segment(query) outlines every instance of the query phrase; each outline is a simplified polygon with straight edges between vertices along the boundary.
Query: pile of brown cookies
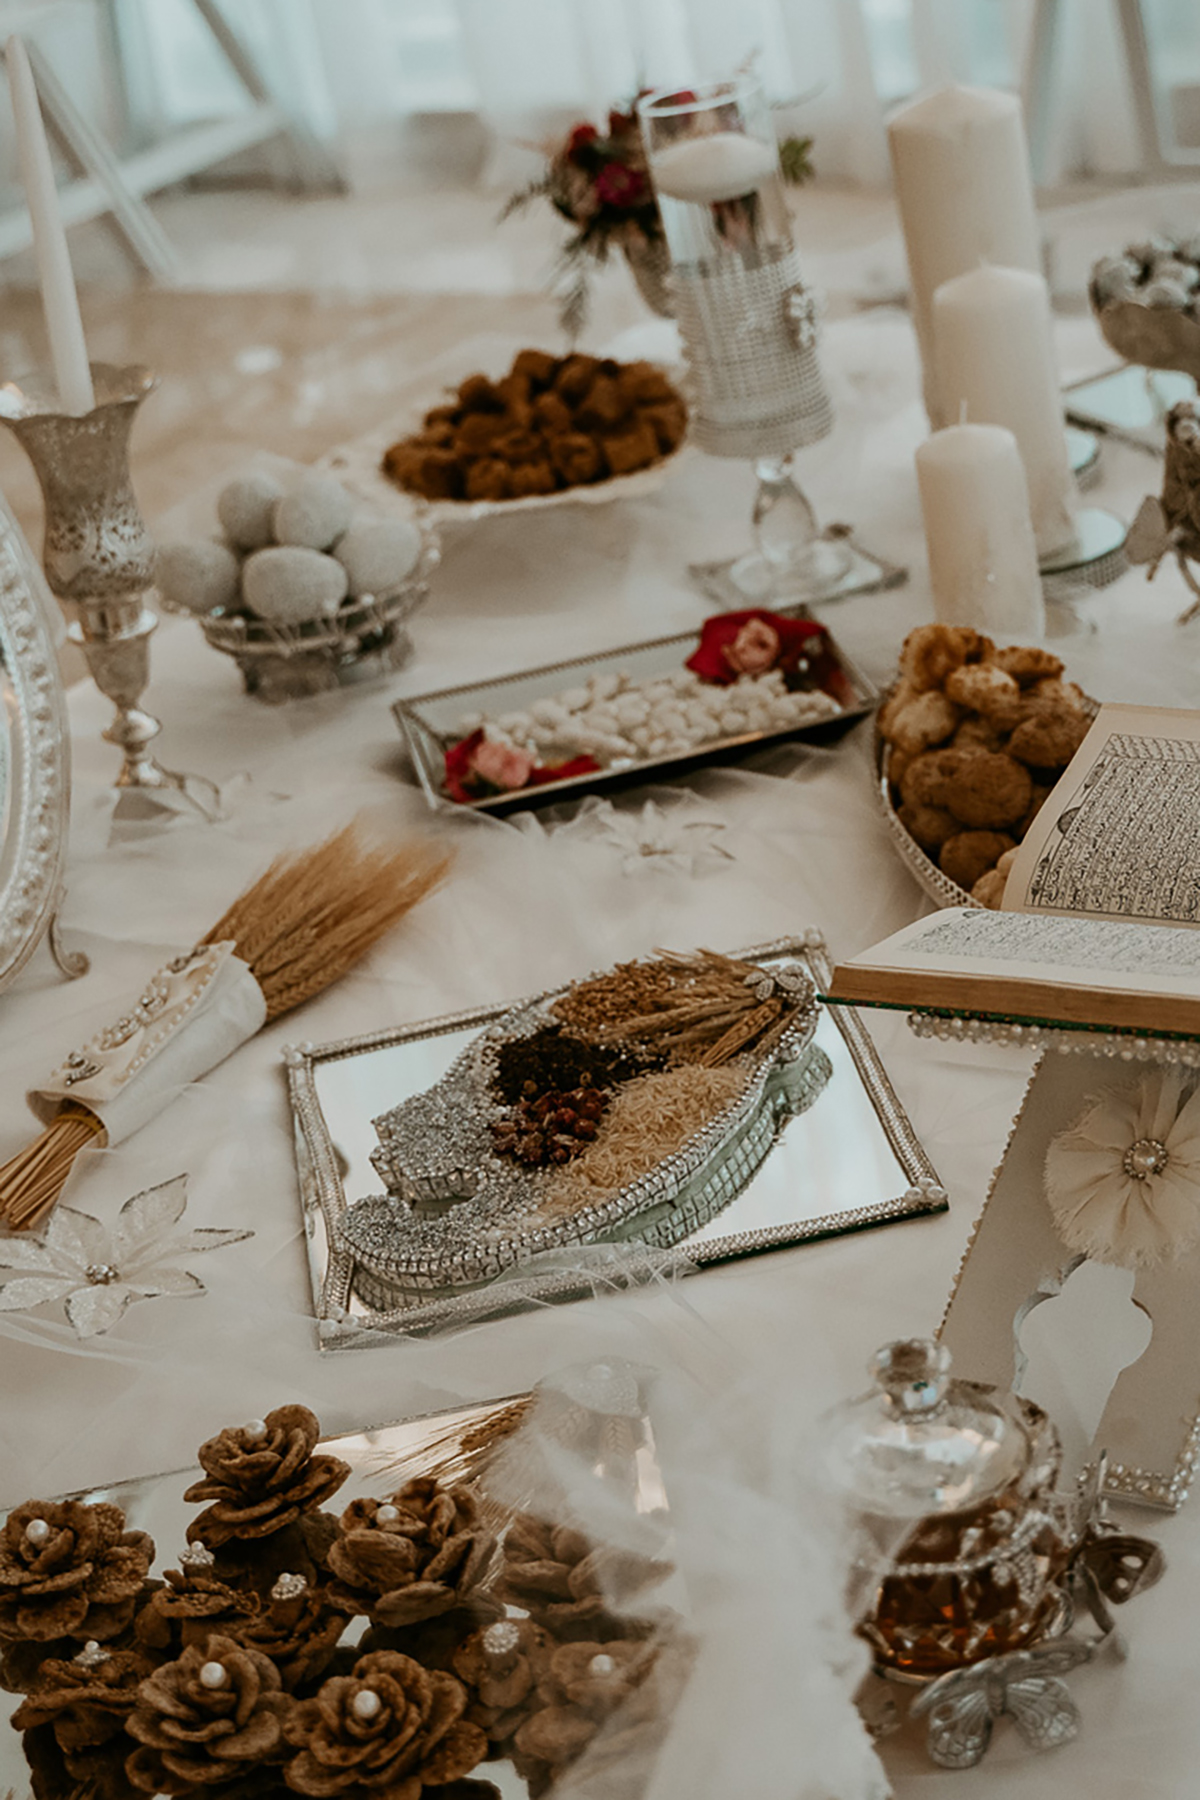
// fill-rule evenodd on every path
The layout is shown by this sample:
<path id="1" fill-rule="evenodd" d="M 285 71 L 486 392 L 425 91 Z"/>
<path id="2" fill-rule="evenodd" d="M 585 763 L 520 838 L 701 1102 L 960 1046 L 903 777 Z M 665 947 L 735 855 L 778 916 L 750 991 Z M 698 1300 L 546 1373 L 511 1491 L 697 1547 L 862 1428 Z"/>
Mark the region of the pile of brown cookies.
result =
<path id="1" fill-rule="evenodd" d="M 480 373 L 466 378 L 451 401 L 427 412 L 421 431 L 391 446 L 383 456 L 382 471 L 401 487 L 432 500 L 498 501 L 545 494 L 632 473 L 653 464 L 679 447 L 687 425 L 687 405 L 660 369 L 648 361 L 626 364 L 576 353 L 563 358 L 528 348 L 519 352 L 508 375 L 495 383 Z"/>
<path id="2" fill-rule="evenodd" d="M 902 648 L 898 681 L 879 712 L 879 729 L 890 747 L 888 774 L 900 821 L 947 877 L 985 906 L 999 909 L 1015 849 L 1091 724 L 1081 689 L 1062 680 L 1063 661 L 1040 647 L 1000 647 L 972 628 L 933 624 L 914 629 Z"/>

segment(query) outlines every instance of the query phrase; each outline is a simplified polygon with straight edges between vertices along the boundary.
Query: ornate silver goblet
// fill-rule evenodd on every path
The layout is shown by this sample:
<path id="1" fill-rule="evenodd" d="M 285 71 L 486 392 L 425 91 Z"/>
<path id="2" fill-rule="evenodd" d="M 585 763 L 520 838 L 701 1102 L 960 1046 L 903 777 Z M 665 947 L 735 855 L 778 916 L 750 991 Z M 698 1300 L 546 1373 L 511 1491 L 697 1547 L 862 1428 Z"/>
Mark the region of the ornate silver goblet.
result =
<path id="1" fill-rule="evenodd" d="M 42 372 L 0 386 L 0 419 L 9 426 L 28 455 L 41 486 L 45 509 L 43 561 L 49 587 L 72 610 L 67 636 L 81 648 L 96 686 L 114 703 L 117 715 L 102 736 L 121 750 L 123 761 L 114 785 L 132 796 L 122 812 L 142 818 L 189 808 L 214 818 L 219 810 L 219 791 L 206 779 L 165 770 L 148 749 L 161 723 L 138 705 L 149 676 L 149 639 L 158 622 L 145 600 L 154 583 L 154 548 L 133 492 L 129 463 L 129 439 L 139 404 L 157 386 L 157 378 L 143 366 L 91 365 L 97 405 L 79 417 L 62 413 L 53 376 Z"/>

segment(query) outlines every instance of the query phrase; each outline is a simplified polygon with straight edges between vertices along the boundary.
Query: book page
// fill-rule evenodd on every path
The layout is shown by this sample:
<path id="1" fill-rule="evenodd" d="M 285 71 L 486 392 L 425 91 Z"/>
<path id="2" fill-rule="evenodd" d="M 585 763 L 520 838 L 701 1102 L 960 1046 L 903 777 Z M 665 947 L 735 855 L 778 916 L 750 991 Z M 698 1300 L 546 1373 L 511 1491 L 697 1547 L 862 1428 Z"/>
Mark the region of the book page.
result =
<path id="1" fill-rule="evenodd" d="M 1106 989 L 1200 996 L 1200 937 L 1189 929 L 1142 926 L 1129 922 L 991 912 L 983 909 L 945 909 L 897 933 L 846 963 L 848 967 L 865 966 L 1008 978 L 1025 976 L 1052 984 L 1102 987 Z"/>
<path id="2" fill-rule="evenodd" d="M 1038 814 L 1018 852 L 1005 887 L 1003 911 L 1196 927 L 1200 922 L 1200 712 L 1114 705 L 1102 707 L 1084 742 Z"/>

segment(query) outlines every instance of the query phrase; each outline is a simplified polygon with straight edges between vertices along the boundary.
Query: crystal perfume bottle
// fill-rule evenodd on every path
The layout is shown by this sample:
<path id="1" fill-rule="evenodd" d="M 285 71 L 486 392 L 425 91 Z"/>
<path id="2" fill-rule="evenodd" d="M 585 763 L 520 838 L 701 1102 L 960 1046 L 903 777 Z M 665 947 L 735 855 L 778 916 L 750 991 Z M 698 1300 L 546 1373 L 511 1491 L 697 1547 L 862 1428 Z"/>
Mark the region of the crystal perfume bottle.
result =
<path id="1" fill-rule="evenodd" d="M 1063 1607 L 1061 1578 L 1074 1548 L 1069 1509 L 1055 1494 L 1061 1459 L 1057 1433 L 1045 1413 L 1031 1402 L 987 1386 L 951 1378 L 949 1351 L 933 1340 L 903 1340 L 885 1346 L 873 1360 L 874 1389 L 835 1411 L 830 1454 L 834 1478 L 851 1500 L 859 1533 L 858 1565 L 866 1595 L 859 1628 L 881 1669 L 926 1678 L 1028 1646 L 1056 1627 Z"/>

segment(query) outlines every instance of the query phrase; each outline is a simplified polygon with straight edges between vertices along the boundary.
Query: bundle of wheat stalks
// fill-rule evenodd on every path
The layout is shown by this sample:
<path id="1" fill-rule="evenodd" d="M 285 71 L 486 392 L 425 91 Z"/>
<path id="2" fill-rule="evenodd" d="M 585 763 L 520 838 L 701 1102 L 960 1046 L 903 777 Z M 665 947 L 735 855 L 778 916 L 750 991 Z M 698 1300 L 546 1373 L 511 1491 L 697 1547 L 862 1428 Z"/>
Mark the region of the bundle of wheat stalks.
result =
<path id="1" fill-rule="evenodd" d="M 706 950 L 689 953 L 659 951 L 653 960 L 620 964 L 609 974 L 578 985 L 555 1004 L 555 1012 L 570 1026 L 593 1035 L 599 1041 L 632 1041 L 655 1048 L 670 1062 L 688 1061 L 716 1069 L 743 1052 L 765 1053 L 779 1040 L 796 1010 L 797 997 L 784 991 L 762 967 Z"/>
<path id="2" fill-rule="evenodd" d="M 264 995 L 267 1024 L 317 995 L 343 975 L 378 939 L 439 884 L 448 869 L 451 855 L 423 838 L 388 848 L 366 844 L 353 824 L 318 846 L 278 858 L 201 939 L 201 944 L 234 943 L 236 956 L 248 966 Z M 40 1136 L 0 1170 L 0 1222 L 17 1231 L 34 1227 L 58 1200 L 76 1157 L 86 1147 L 107 1142 L 103 1121 L 87 1107 L 68 1100 Z"/>

